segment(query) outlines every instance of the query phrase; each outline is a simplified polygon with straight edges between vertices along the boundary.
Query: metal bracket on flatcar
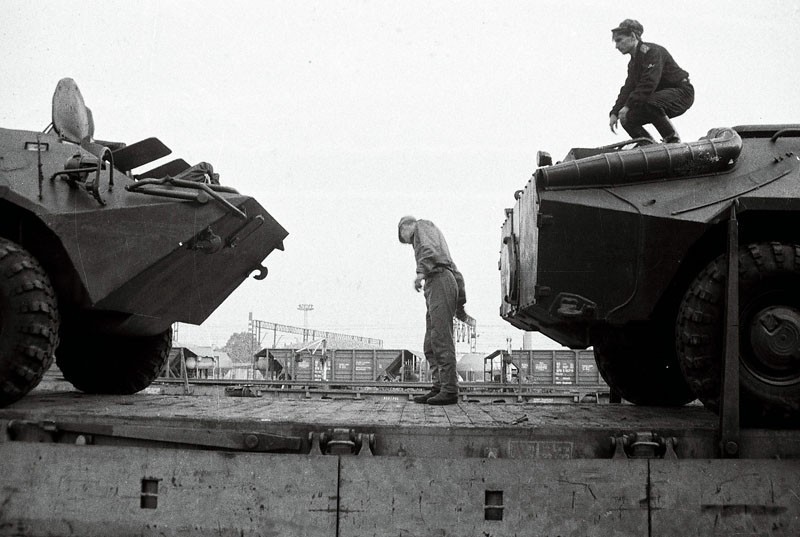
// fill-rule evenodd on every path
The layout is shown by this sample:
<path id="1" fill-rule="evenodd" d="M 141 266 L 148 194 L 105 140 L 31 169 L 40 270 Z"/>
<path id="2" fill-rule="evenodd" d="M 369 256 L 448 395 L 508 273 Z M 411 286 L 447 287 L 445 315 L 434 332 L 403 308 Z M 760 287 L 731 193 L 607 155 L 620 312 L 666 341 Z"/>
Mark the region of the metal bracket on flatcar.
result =
<path id="1" fill-rule="evenodd" d="M 374 451 L 376 442 L 374 434 L 356 433 L 353 429 L 341 428 L 333 428 L 323 432 L 319 436 L 319 446 L 322 453 L 328 455 L 374 455 Z"/>
<path id="2" fill-rule="evenodd" d="M 80 445 L 120 444 L 128 441 L 143 442 L 152 442 L 183 447 L 221 449 L 236 451 L 263 452 L 304 452 L 307 446 L 300 437 L 277 435 L 260 432 L 240 432 L 232 430 L 208 430 L 193 428 L 154 426 L 146 425 L 112 425 L 73 423 L 58 423 L 50 421 L 36 421 L 10 420 L 7 425 L 7 436 L 10 441 L 70 443 Z"/>
<path id="3" fill-rule="evenodd" d="M 59 441 L 57 436 L 58 430 L 54 422 L 47 420 L 37 422 L 17 420 L 4 420 L 2 428 L 5 432 L 3 440 L 43 443 Z"/>
<path id="4" fill-rule="evenodd" d="M 663 437 L 653 432 L 637 432 L 639 433 L 624 434 L 611 438 L 611 444 L 614 451 L 612 458 L 617 459 L 632 458 L 655 459 L 678 459 L 675 449 L 678 441 L 673 437 Z"/>

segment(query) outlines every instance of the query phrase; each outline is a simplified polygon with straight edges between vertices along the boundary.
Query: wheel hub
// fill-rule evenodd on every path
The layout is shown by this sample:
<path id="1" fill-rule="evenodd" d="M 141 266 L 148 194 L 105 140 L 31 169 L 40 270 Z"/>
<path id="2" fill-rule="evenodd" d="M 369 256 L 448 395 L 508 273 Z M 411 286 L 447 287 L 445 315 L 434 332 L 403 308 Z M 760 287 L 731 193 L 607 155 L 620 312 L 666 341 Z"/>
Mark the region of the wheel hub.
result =
<path id="1" fill-rule="evenodd" d="M 747 364 L 751 371 L 767 382 L 784 384 L 800 381 L 800 312 L 792 308 L 784 306 L 771 306 L 761 310 L 754 316 L 750 325 L 750 337 L 752 349 L 754 354 L 752 363 Z"/>

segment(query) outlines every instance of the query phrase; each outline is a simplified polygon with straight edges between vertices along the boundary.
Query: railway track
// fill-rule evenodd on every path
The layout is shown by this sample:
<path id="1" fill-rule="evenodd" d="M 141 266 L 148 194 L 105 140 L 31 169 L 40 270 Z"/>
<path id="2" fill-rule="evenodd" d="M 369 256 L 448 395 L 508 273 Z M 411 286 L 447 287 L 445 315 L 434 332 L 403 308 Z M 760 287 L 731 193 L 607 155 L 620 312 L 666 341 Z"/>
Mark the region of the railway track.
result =
<path id="1" fill-rule="evenodd" d="M 414 395 L 426 392 L 430 388 L 430 383 L 396 382 L 322 381 L 206 380 L 192 379 L 188 380 L 164 379 L 156 382 L 147 389 L 152 393 L 178 395 L 182 393 L 191 394 L 207 394 L 222 393 L 227 396 L 238 397 L 265 397 L 299 399 L 377 399 L 391 401 L 411 400 Z M 459 393 L 462 403 L 582 403 L 609 403 L 609 389 L 607 385 L 549 385 L 461 382 Z"/>

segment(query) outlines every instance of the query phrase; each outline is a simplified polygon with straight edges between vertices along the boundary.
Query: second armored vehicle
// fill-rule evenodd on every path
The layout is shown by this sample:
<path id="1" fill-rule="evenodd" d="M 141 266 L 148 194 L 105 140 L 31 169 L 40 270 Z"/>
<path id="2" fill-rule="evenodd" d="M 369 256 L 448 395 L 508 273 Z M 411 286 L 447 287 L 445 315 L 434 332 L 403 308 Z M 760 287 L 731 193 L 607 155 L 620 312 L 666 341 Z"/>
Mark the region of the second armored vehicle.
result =
<path id="1" fill-rule="evenodd" d="M 738 261 L 738 326 L 730 330 L 739 349 L 740 409 L 743 422 L 763 424 L 795 424 L 800 417 L 800 149 L 800 125 L 776 125 L 714 129 L 697 142 L 572 150 L 563 161 L 552 165 L 548 155 L 540 152 L 539 167 L 506 214 L 501 244 L 502 317 L 517 328 L 538 331 L 567 346 L 578 349 L 593 346 L 600 371 L 609 385 L 630 402 L 651 405 L 681 405 L 697 397 L 710 408 L 719 410 L 726 323 L 728 251 L 733 251 L 731 266 Z M 736 225 L 737 244 L 728 247 L 731 223 Z"/>

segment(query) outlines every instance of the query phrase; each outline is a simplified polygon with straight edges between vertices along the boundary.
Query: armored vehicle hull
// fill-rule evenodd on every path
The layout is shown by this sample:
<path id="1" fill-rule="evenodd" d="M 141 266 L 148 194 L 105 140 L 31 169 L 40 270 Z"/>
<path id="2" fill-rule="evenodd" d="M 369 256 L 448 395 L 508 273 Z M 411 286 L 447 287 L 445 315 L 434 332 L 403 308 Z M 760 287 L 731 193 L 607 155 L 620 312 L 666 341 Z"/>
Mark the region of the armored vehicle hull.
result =
<path id="1" fill-rule="evenodd" d="M 281 249 L 287 233 L 256 200 L 218 183 L 218 176 L 206 162 L 193 166 L 179 159 L 137 176 L 130 170 L 171 153 L 155 137 L 130 145 L 93 139 L 94 123 L 73 81 L 65 79 L 58 84 L 53 104 L 53 128 L 48 132 L 0 129 L 0 342 L 0 405 L 11 403 L 34 387 L 55 356 L 64 374 L 78 388 L 91 392 L 130 393 L 146 387 L 159 373 L 168 356 L 173 322 L 202 323 L 254 269 L 267 276 L 261 261 L 276 248 Z"/>
<path id="2" fill-rule="evenodd" d="M 732 204 L 738 228 L 740 381 L 742 418 L 747 421 L 784 423 L 800 417 L 800 202 L 800 131 L 796 125 L 717 128 L 695 143 L 649 145 L 630 149 L 615 147 L 573 150 L 564 161 L 551 166 L 544 159 L 523 191 L 517 192 L 515 208 L 506 210 L 501 249 L 502 317 L 517 328 L 538 331 L 573 349 L 593 346 L 599 367 L 609 385 L 627 399 L 638 404 L 681 405 L 698 396 L 709 408 L 719 408 L 726 311 L 727 241 Z"/>

